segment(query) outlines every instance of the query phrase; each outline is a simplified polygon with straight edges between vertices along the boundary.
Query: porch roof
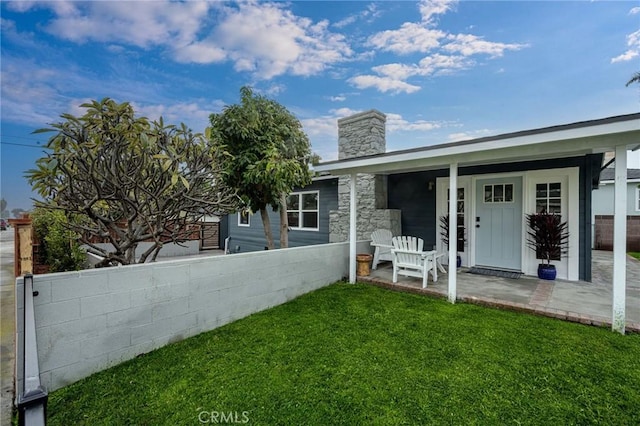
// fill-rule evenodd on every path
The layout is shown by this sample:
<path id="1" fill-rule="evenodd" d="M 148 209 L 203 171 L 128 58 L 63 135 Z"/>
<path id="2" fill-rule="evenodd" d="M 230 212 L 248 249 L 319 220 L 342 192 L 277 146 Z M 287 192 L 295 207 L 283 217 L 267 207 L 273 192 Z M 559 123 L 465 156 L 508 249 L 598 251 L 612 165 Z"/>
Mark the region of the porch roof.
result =
<path id="1" fill-rule="evenodd" d="M 640 147 L 640 112 L 600 119 L 510 133 L 464 141 L 434 145 L 342 160 L 324 162 L 313 167 L 315 171 L 339 175 L 355 173 L 394 173 L 443 168 L 455 163 L 461 166 L 467 166 L 541 159 L 558 158 L 604 152 L 623 145 L 632 150 Z"/>

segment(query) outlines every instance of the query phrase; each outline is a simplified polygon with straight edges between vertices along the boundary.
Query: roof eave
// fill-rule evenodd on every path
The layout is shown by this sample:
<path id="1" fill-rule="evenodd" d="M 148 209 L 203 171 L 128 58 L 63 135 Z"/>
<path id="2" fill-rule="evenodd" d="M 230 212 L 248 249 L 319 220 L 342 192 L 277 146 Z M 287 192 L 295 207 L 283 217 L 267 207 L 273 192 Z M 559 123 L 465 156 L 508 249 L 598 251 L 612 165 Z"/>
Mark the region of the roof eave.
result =
<path id="1" fill-rule="evenodd" d="M 550 131 L 531 131 L 480 139 L 462 142 L 387 153 L 378 155 L 324 163 L 315 166 L 315 170 L 333 174 L 368 173 L 382 173 L 403 172 L 436 168 L 441 168 L 453 163 L 465 166 L 503 162 L 523 161 L 547 158 L 557 158 L 603 152 L 616 146 L 624 144 L 631 148 L 640 143 L 640 114 L 632 114 L 627 120 L 614 121 L 600 120 L 595 124 L 581 126 L 569 125 Z"/>

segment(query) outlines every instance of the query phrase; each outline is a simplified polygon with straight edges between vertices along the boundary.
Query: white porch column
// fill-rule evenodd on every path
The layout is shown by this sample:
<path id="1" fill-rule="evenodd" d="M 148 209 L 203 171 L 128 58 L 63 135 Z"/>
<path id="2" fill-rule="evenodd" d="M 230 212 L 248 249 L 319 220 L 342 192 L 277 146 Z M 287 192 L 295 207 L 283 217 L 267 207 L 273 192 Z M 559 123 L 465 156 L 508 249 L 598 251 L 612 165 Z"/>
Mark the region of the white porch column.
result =
<path id="1" fill-rule="evenodd" d="M 613 265 L 613 299 L 612 330 L 624 334 L 625 330 L 626 278 L 626 231 L 627 201 L 627 155 L 626 146 L 617 146 L 615 150 L 615 170 L 614 193 L 614 233 L 613 254 L 614 258 Z"/>
<path id="2" fill-rule="evenodd" d="M 457 288 L 457 192 L 458 164 L 453 162 L 450 166 L 449 181 L 449 243 L 448 294 L 448 298 L 451 303 L 455 303 L 456 299 Z"/>
<path id="3" fill-rule="evenodd" d="M 357 218 L 356 214 L 357 212 L 357 202 L 356 191 L 357 175 L 354 173 L 350 175 L 350 207 L 349 230 L 349 283 L 356 283 L 356 260 Z"/>

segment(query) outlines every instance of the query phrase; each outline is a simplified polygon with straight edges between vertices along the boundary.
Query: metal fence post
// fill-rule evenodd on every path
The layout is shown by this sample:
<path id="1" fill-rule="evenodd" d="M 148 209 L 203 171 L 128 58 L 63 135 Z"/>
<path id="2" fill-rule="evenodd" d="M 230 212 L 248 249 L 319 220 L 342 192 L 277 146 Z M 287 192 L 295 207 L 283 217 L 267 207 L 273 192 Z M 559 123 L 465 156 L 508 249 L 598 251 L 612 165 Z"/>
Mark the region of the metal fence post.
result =
<path id="1" fill-rule="evenodd" d="M 45 388 L 41 386 L 39 369 L 35 321 L 34 301 L 33 299 L 36 295 L 33 290 L 33 275 L 27 273 L 23 280 L 23 332 L 24 334 L 21 360 L 23 369 L 23 387 L 18 394 L 17 406 L 19 413 L 19 424 L 29 426 L 37 426 L 46 424 L 46 410 L 48 394 Z"/>

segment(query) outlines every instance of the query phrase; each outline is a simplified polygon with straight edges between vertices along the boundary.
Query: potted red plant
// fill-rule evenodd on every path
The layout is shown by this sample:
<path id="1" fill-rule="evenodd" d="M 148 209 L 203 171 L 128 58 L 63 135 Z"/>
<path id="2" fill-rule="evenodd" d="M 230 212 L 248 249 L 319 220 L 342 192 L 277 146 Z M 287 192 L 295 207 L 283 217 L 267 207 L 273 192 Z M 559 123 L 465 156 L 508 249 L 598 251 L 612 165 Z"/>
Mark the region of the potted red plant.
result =
<path id="1" fill-rule="evenodd" d="M 526 215 L 528 228 L 527 246 L 536 252 L 536 259 L 540 259 L 543 261 L 538 267 L 538 277 L 542 279 L 551 280 L 555 280 L 556 276 L 556 272 L 555 265 L 551 264 L 551 261 L 558 260 L 567 255 L 569 234 L 567 222 L 562 222 L 560 215 L 553 213 L 542 212 Z"/>

